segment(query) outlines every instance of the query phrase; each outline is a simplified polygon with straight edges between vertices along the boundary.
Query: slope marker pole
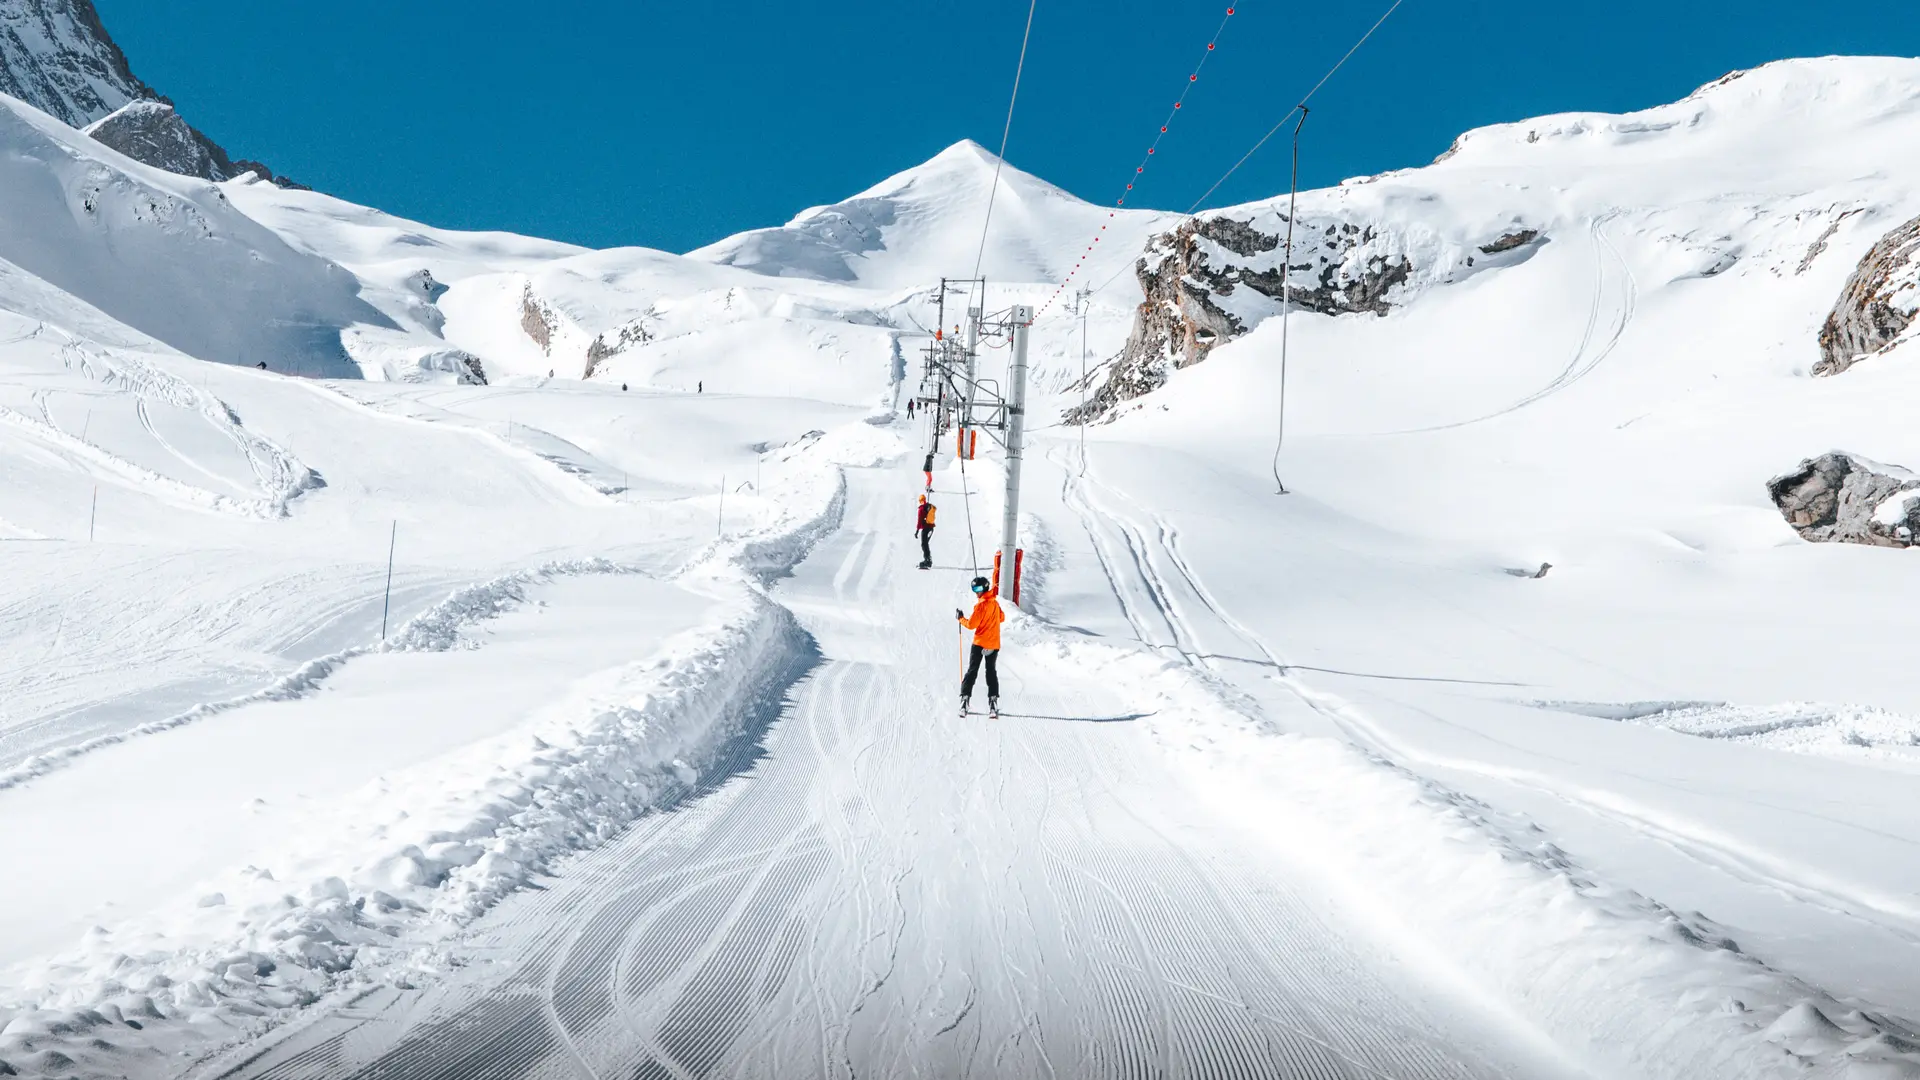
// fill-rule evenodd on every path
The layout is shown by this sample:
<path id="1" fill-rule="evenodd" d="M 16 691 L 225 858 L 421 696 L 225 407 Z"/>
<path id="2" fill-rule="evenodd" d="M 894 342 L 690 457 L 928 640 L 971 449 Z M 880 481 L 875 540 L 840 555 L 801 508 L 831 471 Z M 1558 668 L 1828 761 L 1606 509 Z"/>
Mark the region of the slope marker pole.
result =
<path id="1" fill-rule="evenodd" d="M 381 639 L 384 643 L 387 637 L 391 595 L 391 588 L 394 565 L 394 555 L 397 544 L 397 519 L 393 521 L 390 537 L 389 564 L 387 570 L 385 593 L 385 598 L 383 602 L 383 615 Z"/>

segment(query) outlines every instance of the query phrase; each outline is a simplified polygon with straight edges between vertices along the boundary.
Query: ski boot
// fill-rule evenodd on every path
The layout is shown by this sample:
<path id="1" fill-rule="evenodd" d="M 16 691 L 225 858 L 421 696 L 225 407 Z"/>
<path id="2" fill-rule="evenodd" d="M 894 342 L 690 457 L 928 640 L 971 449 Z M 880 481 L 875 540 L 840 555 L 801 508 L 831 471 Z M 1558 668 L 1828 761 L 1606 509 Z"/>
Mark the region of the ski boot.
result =
<path id="1" fill-rule="evenodd" d="M 990 697 L 988 719 L 999 719 L 998 705 L 998 701 L 997 697 Z"/>
<path id="2" fill-rule="evenodd" d="M 960 701 L 960 716 L 963 717 L 967 716 L 969 712 L 969 705 L 970 699 L 963 696 Z"/>

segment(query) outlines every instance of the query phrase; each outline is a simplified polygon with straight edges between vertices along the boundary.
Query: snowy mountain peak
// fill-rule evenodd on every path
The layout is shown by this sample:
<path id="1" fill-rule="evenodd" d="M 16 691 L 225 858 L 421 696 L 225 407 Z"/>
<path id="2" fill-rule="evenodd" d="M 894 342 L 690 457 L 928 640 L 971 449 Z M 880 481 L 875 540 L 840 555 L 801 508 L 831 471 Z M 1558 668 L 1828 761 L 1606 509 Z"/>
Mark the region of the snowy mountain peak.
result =
<path id="1" fill-rule="evenodd" d="M 747 231 L 690 253 L 691 257 L 778 277 L 800 277 L 886 288 L 912 288 L 971 272 L 977 260 L 988 279 L 1034 283 L 1058 278 L 1072 262 L 1060 262 L 1108 219 L 1108 212 L 1010 164 L 972 140 L 961 140 L 923 163 L 894 174 L 840 203 L 809 208 L 781 227 Z M 984 254 L 979 248 L 990 197 L 995 208 Z M 1133 213 L 1121 215 L 1131 229 Z"/>
<path id="2" fill-rule="evenodd" d="M 992 152 L 971 139 L 963 139 L 921 164 L 895 174 L 860 193 L 855 199 L 895 196 L 918 190 L 950 197 L 957 194 L 985 199 L 998 173 L 999 197 L 1060 199 L 1084 205 L 1084 201 L 1034 175 L 1001 160 Z M 796 223 L 815 211 L 810 210 L 795 218 Z"/>
<path id="3" fill-rule="evenodd" d="M 155 93 L 131 72 L 126 56 L 107 33 L 91 0 L 0 0 L 0 93 L 22 99 L 76 128 L 101 118 L 133 100 L 155 97 Z"/>

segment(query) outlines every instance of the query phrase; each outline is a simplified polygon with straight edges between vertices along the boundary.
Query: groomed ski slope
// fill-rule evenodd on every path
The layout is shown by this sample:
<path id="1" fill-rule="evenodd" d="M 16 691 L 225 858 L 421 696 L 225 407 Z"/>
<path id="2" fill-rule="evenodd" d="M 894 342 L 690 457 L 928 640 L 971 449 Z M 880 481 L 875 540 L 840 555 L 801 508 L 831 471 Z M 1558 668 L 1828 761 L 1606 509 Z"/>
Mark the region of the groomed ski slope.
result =
<path id="1" fill-rule="evenodd" d="M 969 575 L 957 471 L 939 479 L 948 515 L 932 572 L 919 573 L 908 523 L 917 476 L 903 458 L 884 468 L 850 470 L 844 523 L 772 594 L 813 638 L 821 656 L 762 730 L 746 733 L 699 794 L 569 867 L 549 888 L 511 900 L 454 949 L 459 972 L 431 990 L 374 991 L 263 1050 L 253 1048 L 198 1075 L 282 1080 L 329 1077 L 1151 1077 L 1443 1078 L 1579 1076 L 1543 1053 L 1521 1023 L 1450 999 L 1332 902 L 1312 872 L 1247 851 L 1248 837 L 1211 814 L 1143 731 L 1139 703 L 1049 649 L 1008 647 L 1001 719 L 955 715 L 960 640 L 951 615 Z"/>

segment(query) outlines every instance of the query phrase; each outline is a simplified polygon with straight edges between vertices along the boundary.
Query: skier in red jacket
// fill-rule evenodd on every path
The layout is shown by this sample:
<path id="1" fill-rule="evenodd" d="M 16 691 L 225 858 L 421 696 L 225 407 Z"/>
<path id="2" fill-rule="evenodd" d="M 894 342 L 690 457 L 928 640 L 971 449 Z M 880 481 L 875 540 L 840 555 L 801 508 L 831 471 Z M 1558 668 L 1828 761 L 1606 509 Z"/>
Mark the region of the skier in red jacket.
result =
<path id="1" fill-rule="evenodd" d="M 920 495 L 916 518 L 915 535 L 919 538 L 923 557 L 918 567 L 924 570 L 932 568 L 932 561 L 930 551 L 930 543 L 935 527 L 936 507 L 930 503 L 925 495 Z"/>

